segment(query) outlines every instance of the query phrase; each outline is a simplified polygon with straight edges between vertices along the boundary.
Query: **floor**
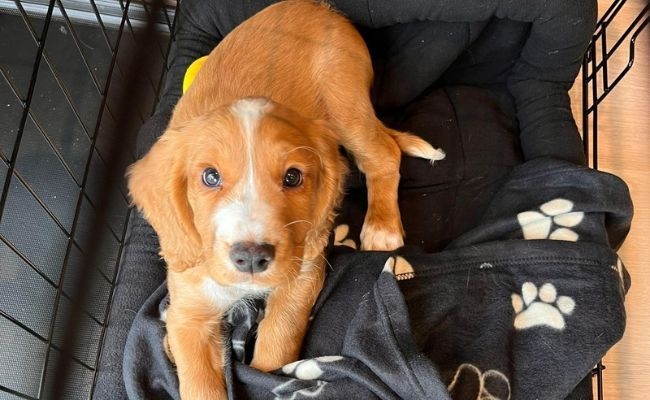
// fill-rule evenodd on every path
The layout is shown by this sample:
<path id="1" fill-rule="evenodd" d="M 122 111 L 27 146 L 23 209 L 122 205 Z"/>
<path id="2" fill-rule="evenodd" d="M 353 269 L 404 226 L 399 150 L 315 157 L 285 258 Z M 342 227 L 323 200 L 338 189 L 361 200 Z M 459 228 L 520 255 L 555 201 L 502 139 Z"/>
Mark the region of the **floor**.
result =
<path id="1" fill-rule="evenodd" d="M 608 400 L 636 400 L 647 399 L 650 392 L 650 302 L 650 271 L 647 263 L 650 258 L 650 175 L 650 70 L 650 26 L 648 26 L 636 40 L 636 54 L 632 69 L 599 106 L 598 124 L 599 128 L 598 169 L 616 174 L 629 185 L 635 208 L 635 215 L 630 233 L 619 253 L 632 278 L 632 286 L 626 297 L 627 327 L 623 339 L 603 358 L 606 369 L 604 373 L 604 398 Z M 608 36 L 617 38 L 647 4 L 647 0 L 629 0 L 608 29 Z M 628 62 L 627 43 L 612 61 L 612 71 L 621 70 Z M 574 88 L 572 95 L 576 111 L 580 110 L 581 98 L 579 88 Z M 601 16 L 612 1 L 602 1 L 599 7 Z"/>

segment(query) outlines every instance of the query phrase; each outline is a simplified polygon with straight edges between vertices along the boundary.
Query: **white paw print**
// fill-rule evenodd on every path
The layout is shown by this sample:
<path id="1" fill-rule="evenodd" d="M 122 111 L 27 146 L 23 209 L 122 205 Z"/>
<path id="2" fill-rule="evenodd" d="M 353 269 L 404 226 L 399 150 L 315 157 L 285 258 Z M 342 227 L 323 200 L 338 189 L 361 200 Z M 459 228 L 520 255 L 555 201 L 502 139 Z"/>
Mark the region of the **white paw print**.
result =
<path id="1" fill-rule="evenodd" d="M 283 374 L 295 377 L 295 379 L 290 379 L 282 383 L 270 391 L 275 395 L 274 400 L 294 400 L 319 397 L 322 392 L 329 383 L 317 379 L 322 376 L 324 372 L 321 368 L 320 364 L 337 362 L 344 359 L 342 356 L 323 356 L 312 359 L 300 360 L 284 366 L 282 369 Z"/>
<path id="2" fill-rule="evenodd" d="M 570 241 L 578 241 L 579 235 L 569 228 L 577 226 L 584 219 L 584 212 L 572 211 L 574 206 L 573 202 L 562 198 L 558 198 L 545 203 L 540 206 L 540 212 L 536 211 L 527 211 L 519 213 L 517 216 L 518 221 L 522 228 L 524 238 L 529 240 L 536 239 L 546 239 Z M 558 225 L 559 227 L 551 232 L 553 225 Z"/>
<path id="3" fill-rule="evenodd" d="M 575 308 L 575 303 L 573 299 L 567 296 L 557 296 L 556 288 L 550 282 L 543 285 L 538 289 L 536 285 L 531 282 L 527 282 L 522 285 L 521 296 L 516 293 L 511 295 L 512 305 L 516 315 L 514 322 L 514 326 L 517 330 L 521 330 L 537 326 L 545 326 L 560 330 L 565 329 L 565 321 L 564 316 L 572 314 Z"/>
<path id="4" fill-rule="evenodd" d="M 353 239 L 347 238 L 349 234 L 350 229 L 347 224 L 342 224 L 337 226 L 334 230 L 334 246 L 347 246 L 357 250 L 357 244 Z"/>
<path id="5" fill-rule="evenodd" d="M 390 273 L 394 275 L 397 280 L 407 280 L 415 278 L 415 272 L 413 267 L 407 260 L 400 256 L 395 257 L 389 257 L 385 263 L 383 270 Z"/>
<path id="6" fill-rule="evenodd" d="M 330 363 L 342 360 L 343 356 L 321 356 L 313 359 L 301 360 L 286 365 L 282 368 L 282 372 L 286 375 L 291 375 L 302 380 L 314 380 L 320 378 L 324 371 L 320 368 L 319 363 Z"/>
<path id="7" fill-rule="evenodd" d="M 452 394 L 452 398 L 462 397 L 463 398 L 474 398 L 477 400 L 509 400 L 511 397 L 511 387 L 508 377 L 500 371 L 492 369 L 483 372 L 477 367 L 469 363 L 464 363 L 458 367 L 451 383 L 448 385 L 447 390 Z M 471 382 L 476 386 L 468 386 L 461 389 L 463 395 L 455 396 L 454 393 L 458 385 L 463 380 L 466 382 Z M 471 390 L 475 390 L 475 392 L 470 394 Z"/>

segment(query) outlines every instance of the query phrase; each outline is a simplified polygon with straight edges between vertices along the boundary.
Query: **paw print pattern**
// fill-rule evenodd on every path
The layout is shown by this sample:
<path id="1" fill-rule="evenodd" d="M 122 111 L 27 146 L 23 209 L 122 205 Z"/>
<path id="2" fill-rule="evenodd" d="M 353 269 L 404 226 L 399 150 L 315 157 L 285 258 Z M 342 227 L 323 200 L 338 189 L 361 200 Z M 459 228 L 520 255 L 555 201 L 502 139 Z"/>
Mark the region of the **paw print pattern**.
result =
<path id="1" fill-rule="evenodd" d="M 325 363 L 333 363 L 344 359 L 340 356 L 323 356 L 312 359 L 300 360 L 287 365 L 282 368 L 282 373 L 293 378 L 286 381 L 271 390 L 277 400 L 293 400 L 319 397 L 329 383 L 319 379 L 325 373 L 320 366 Z"/>
<path id="2" fill-rule="evenodd" d="M 415 272 L 413 267 L 407 260 L 400 256 L 395 257 L 389 257 L 384 265 L 383 271 L 387 272 L 394 275 L 397 280 L 407 280 L 415 278 Z"/>
<path id="3" fill-rule="evenodd" d="M 327 382 L 321 381 L 317 381 L 311 386 L 304 387 L 304 381 L 296 379 L 292 379 L 278 386 L 272 390 L 272 394 L 275 395 L 274 400 L 293 400 L 313 398 L 319 397 L 320 395 L 327 385 Z"/>
<path id="4" fill-rule="evenodd" d="M 349 225 L 345 224 L 337 225 L 334 231 L 334 246 L 347 246 L 357 250 L 357 243 L 352 239 L 348 238 L 349 233 L 350 229 Z"/>
<path id="5" fill-rule="evenodd" d="M 511 295 L 512 305 L 516 315 L 514 322 L 514 327 L 518 330 L 528 329 L 537 326 L 546 326 L 558 330 L 563 330 L 565 327 L 565 316 L 571 315 L 575 308 L 575 303 L 573 299 L 567 296 L 558 296 L 555 286 L 550 283 L 546 283 L 538 289 L 536 285 L 531 282 L 527 282 L 522 285 L 521 296 L 516 293 Z"/>
<path id="6" fill-rule="evenodd" d="M 540 206 L 540 212 L 536 211 L 527 211 L 519 213 L 517 216 L 518 221 L 521 226 L 524 238 L 528 240 L 539 239 L 545 239 L 571 241 L 577 241 L 579 236 L 574 230 L 568 229 L 578 225 L 584 219 L 584 212 L 572 211 L 574 206 L 573 202 L 562 198 L 558 198 L 545 203 Z M 554 226 L 560 226 L 555 229 L 551 231 Z"/>
<path id="7" fill-rule="evenodd" d="M 447 387 L 452 399 L 477 400 L 510 400 L 511 396 L 511 388 L 509 380 L 507 376 L 498 370 L 491 369 L 484 372 L 474 365 L 465 362 L 458 367 L 452 381 Z"/>
<path id="8" fill-rule="evenodd" d="M 340 356 L 321 356 L 313 359 L 301 360 L 286 365 L 282 368 L 282 372 L 286 375 L 291 375 L 302 380 L 314 380 L 320 378 L 324 371 L 320 368 L 319 363 L 330 363 L 342 360 L 344 358 Z"/>

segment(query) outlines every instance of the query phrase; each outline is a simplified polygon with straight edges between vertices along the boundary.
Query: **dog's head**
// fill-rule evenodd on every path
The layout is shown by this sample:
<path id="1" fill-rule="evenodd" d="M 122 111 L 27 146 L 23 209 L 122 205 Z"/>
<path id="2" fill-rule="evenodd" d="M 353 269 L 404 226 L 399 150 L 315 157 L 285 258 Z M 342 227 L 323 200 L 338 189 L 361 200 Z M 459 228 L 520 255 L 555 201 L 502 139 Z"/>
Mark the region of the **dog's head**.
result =
<path id="1" fill-rule="evenodd" d="M 303 262 L 320 256 L 326 244 L 336 207 L 342 194 L 342 180 L 347 168 L 339 153 L 337 136 L 324 122 L 306 119 L 285 107 L 263 98 L 246 98 L 183 123 L 173 123 L 145 157 L 130 167 L 128 185 L 132 199 L 159 235 L 162 255 L 171 269 L 179 272 L 198 265 L 207 267 L 212 278 L 222 285 L 252 283 L 261 287 L 272 287 L 295 278 L 300 272 Z"/>

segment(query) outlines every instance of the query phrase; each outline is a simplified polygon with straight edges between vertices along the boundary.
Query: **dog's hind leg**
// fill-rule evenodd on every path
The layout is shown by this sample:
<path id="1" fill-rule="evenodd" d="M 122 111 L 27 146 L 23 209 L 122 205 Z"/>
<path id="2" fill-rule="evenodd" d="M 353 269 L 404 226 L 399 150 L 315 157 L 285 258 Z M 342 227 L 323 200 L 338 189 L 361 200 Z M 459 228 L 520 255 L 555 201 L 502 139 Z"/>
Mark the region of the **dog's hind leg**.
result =
<path id="1" fill-rule="evenodd" d="M 324 107 L 326 116 L 340 135 L 341 143 L 352 155 L 359 169 L 365 174 L 368 193 L 368 208 L 361 234 L 361 248 L 367 250 L 393 250 L 403 245 L 403 232 L 397 199 L 399 180 L 399 170 L 402 151 L 409 155 L 426 158 L 432 161 L 444 157 L 444 153 L 435 149 L 425 141 L 413 135 L 388 129 L 377 118 L 370 100 L 369 91 L 372 81 L 373 72 L 369 53 L 363 40 L 351 25 L 342 25 L 339 30 L 330 32 L 329 43 L 330 47 L 319 49 L 319 62 L 314 63 L 314 76 L 318 76 L 320 100 Z"/>
<path id="2" fill-rule="evenodd" d="M 361 233 L 361 249 L 391 251 L 403 245 L 403 231 L 398 204 L 399 169 L 402 151 L 408 155 L 424 158 L 433 161 L 444 158 L 444 153 L 417 136 L 387 128 L 377 119 L 369 99 L 366 87 L 362 87 L 361 82 L 350 83 L 355 90 L 349 87 L 344 91 L 340 91 L 333 100 L 328 101 L 328 114 L 340 136 L 342 145 L 349 151 L 358 167 L 365 175 L 368 194 L 368 207 Z"/>

